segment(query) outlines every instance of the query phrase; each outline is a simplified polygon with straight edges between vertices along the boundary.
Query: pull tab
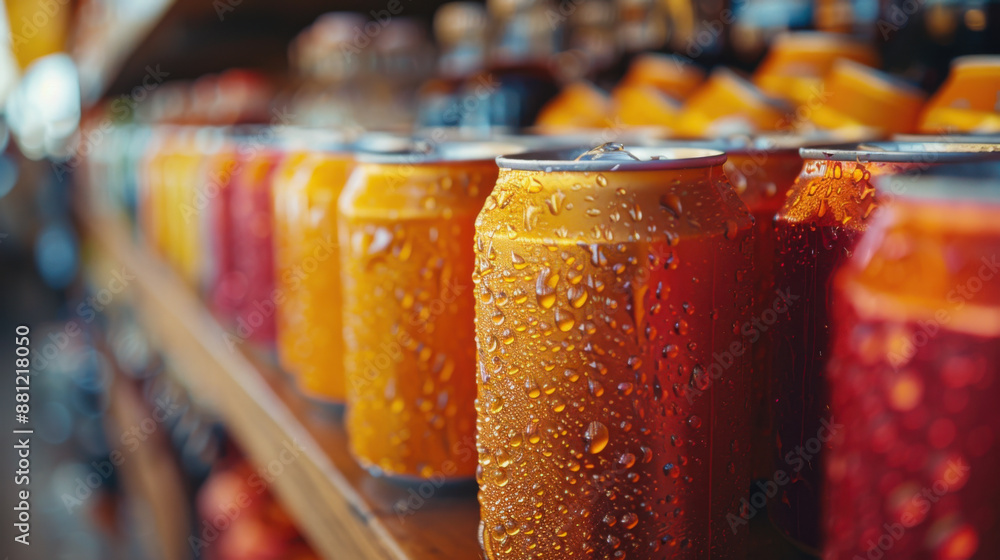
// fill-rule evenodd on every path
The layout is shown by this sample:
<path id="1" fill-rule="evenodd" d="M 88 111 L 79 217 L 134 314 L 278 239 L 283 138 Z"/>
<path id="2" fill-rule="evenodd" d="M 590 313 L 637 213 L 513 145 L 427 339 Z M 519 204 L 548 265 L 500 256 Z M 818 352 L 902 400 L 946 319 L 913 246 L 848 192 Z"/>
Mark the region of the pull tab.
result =
<path id="1" fill-rule="evenodd" d="M 640 161 L 640 159 L 627 151 L 621 143 L 607 142 L 589 150 L 577 157 L 574 161 L 593 161 L 597 160 L 608 161 Z"/>

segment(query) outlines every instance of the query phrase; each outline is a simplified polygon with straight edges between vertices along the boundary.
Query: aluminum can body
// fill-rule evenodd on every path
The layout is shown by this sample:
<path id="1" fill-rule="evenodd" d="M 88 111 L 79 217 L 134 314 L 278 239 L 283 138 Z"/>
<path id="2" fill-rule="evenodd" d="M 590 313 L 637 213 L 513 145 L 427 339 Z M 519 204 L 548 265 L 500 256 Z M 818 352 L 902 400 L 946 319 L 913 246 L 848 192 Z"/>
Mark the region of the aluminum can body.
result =
<path id="1" fill-rule="evenodd" d="M 724 155 L 707 149 L 651 150 L 666 159 L 654 160 L 644 148 L 627 151 L 646 154 L 643 161 L 574 162 L 577 152 L 525 161 L 502 158 L 499 181 L 478 219 L 476 229 L 476 327 L 479 358 L 477 411 L 481 518 L 480 541 L 487 558 L 553 558 L 675 555 L 684 558 L 745 556 L 747 531 L 731 528 L 726 514 L 738 518 L 749 481 L 749 354 L 741 328 L 752 309 L 751 267 L 752 219 L 721 171 Z"/>

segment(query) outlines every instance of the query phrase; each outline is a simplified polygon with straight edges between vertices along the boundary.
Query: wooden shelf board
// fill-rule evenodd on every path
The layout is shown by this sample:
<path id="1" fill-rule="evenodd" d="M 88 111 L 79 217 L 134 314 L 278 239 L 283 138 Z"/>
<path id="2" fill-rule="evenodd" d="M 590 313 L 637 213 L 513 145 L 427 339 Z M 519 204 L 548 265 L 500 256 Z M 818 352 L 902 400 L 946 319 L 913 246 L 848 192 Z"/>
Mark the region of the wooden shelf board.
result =
<path id="1" fill-rule="evenodd" d="M 223 329 L 189 287 L 164 264 L 132 243 L 130 232 L 119 218 L 83 214 L 81 221 L 94 253 L 90 261 L 125 267 L 135 278 L 128 287 L 141 324 L 156 347 L 168 358 L 174 372 L 196 397 L 220 414 L 228 428 L 258 469 L 275 468 L 271 487 L 319 554 L 331 560 L 350 559 L 464 560 L 481 557 L 476 535 L 479 517 L 474 488 L 455 489 L 441 488 L 408 515 L 399 515 L 393 505 L 410 498 L 418 488 L 401 486 L 369 475 L 350 457 L 341 419 L 296 393 L 286 378 L 248 347 L 249 343 L 231 346 L 226 343 Z M 302 452 L 287 464 L 280 463 L 286 444 L 294 449 L 297 443 Z"/>

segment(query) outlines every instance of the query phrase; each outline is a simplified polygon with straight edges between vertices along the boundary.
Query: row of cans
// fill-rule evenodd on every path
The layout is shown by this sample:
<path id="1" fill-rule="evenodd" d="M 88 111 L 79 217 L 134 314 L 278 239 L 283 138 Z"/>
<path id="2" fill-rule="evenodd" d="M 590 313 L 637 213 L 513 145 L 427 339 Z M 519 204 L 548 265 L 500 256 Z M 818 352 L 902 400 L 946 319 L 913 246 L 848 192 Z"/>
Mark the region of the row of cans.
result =
<path id="1" fill-rule="evenodd" d="M 870 46 L 841 36 L 801 31 L 777 37 L 753 75 L 746 78 L 731 68 L 717 67 L 709 75 L 686 59 L 673 55 L 646 54 L 637 58 L 621 81 L 609 94 L 587 82 L 571 82 L 541 110 L 537 123 L 540 128 L 559 130 L 575 126 L 655 126 L 670 129 L 675 136 L 694 137 L 781 130 L 805 131 L 818 129 L 886 134 L 921 132 L 925 134 L 958 133 L 996 133 L 999 129 L 994 96 L 1000 77 L 1000 57 L 983 55 L 954 58 L 946 81 L 928 98 L 923 90 L 878 69 L 878 55 Z"/>
<path id="2" fill-rule="evenodd" d="M 92 156 L 83 175 L 93 194 L 135 215 L 141 241 L 171 263 L 233 327 L 228 342 L 274 344 L 279 362 L 303 393 L 321 401 L 347 404 L 346 426 L 353 456 L 374 475 L 439 483 L 476 477 L 481 507 L 480 541 L 487 558 L 744 558 L 753 516 L 764 515 L 800 548 L 838 560 L 870 553 L 883 558 L 990 558 L 1000 556 L 996 537 L 1000 416 L 990 412 L 1000 354 L 1000 289 L 991 280 L 997 272 L 1000 146 L 983 137 L 922 137 L 844 145 L 815 145 L 830 138 L 767 136 L 688 141 L 630 137 L 627 146 L 580 137 L 497 137 L 485 142 L 432 133 L 419 138 L 280 128 L 120 127 Z"/>

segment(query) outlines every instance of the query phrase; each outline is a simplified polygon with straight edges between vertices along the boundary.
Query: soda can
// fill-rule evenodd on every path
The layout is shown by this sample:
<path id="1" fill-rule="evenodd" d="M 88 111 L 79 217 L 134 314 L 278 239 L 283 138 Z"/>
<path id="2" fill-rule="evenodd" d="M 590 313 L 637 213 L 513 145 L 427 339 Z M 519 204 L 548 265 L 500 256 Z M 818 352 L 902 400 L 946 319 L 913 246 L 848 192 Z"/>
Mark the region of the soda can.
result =
<path id="1" fill-rule="evenodd" d="M 434 144 L 420 141 L 409 150 L 390 153 L 357 153 L 357 165 L 340 197 L 338 215 L 344 313 L 344 365 L 347 384 L 346 428 L 353 456 L 372 473 L 400 478 L 442 480 L 471 479 L 476 469 L 475 436 L 475 372 L 474 305 L 472 282 L 474 221 L 497 179 L 496 155 L 519 150 L 515 145 L 471 142 Z"/>
<path id="2" fill-rule="evenodd" d="M 247 129 L 236 140 L 238 164 L 234 170 L 228 186 L 229 238 L 232 244 L 232 269 L 228 275 L 235 312 L 233 318 L 234 337 L 226 340 L 230 347 L 250 341 L 268 346 L 274 344 L 276 307 L 281 294 L 275 291 L 273 237 L 274 218 L 273 199 L 273 178 L 278 165 L 286 154 L 285 148 L 277 140 L 279 130 L 274 127 L 261 126 Z"/>
<path id="3" fill-rule="evenodd" d="M 487 559 L 557 556 L 602 558 L 671 556 L 736 558 L 745 556 L 748 531 L 736 525 L 749 482 L 750 355 L 742 329 L 752 310 L 753 219 L 725 177 L 723 152 L 707 149 L 605 146 L 499 157 L 500 176 L 476 223 L 476 329 L 479 358 L 477 411 L 481 521 L 479 539 Z"/>
<path id="4" fill-rule="evenodd" d="M 302 130 L 295 132 L 289 143 L 289 152 L 276 170 L 273 184 L 275 285 L 276 293 L 276 347 L 278 360 L 284 371 L 292 374 L 300 390 L 309 397 L 326 402 L 341 403 L 345 400 L 340 270 L 337 237 L 337 202 L 354 162 L 349 135 L 338 131 Z"/>
<path id="5" fill-rule="evenodd" d="M 869 43 L 854 39 L 844 34 L 804 31 L 782 33 L 775 37 L 766 56 L 754 73 L 753 82 L 769 95 L 788 100 L 800 106 L 808 106 L 822 96 L 823 88 L 822 80 L 839 59 L 848 59 L 867 66 L 879 67 L 879 55 Z"/>
<path id="6" fill-rule="evenodd" d="M 893 76 L 870 67 L 847 59 L 838 59 L 825 77 L 822 86 L 805 106 L 802 114 L 819 127 L 831 130 L 847 130 L 858 127 L 873 127 L 887 134 L 914 132 L 917 128 L 919 115 L 925 99 L 925 93 L 915 86 Z"/>
<path id="7" fill-rule="evenodd" d="M 682 108 L 681 115 L 674 128 L 679 137 L 715 137 L 736 134 L 745 134 L 789 128 L 792 121 L 790 114 L 794 108 L 785 101 L 770 97 L 749 81 L 730 69 L 719 67 L 712 72 L 706 81 L 687 98 Z"/>
<path id="8" fill-rule="evenodd" d="M 1000 537 L 995 533 L 1000 492 L 995 473 L 1000 472 L 1000 415 L 996 411 L 1000 366 L 1000 194 L 995 171 L 989 180 L 933 176 L 892 178 L 902 191 L 872 222 L 854 254 L 833 281 L 833 339 L 828 373 L 831 391 L 830 411 L 842 428 L 836 433 L 827 463 L 825 483 L 825 559 L 846 560 L 860 557 L 893 560 L 1000 558 Z M 876 188 L 888 188 L 885 178 L 876 181 Z"/>
<path id="9" fill-rule="evenodd" d="M 996 111 L 996 92 L 1000 86 L 1000 56 L 982 55 L 956 57 L 952 61 L 948 77 L 924 106 L 920 117 L 919 130 L 925 133 L 961 132 L 966 133 L 1000 133 L 1000 117 Z"/>
<path id="10" fill-rule="evenodd" d="M 832 275 L 853 252 L 858 241 L 879 205 L 898 194 L 892 180 L 886 183 L 888 190 L 876 189 L 873 178 L 921 174 L 945 163 L 980 164 L 1000 161 L 999 144 L 876 142 L 867 144 L 801 149 L 804 166 L 775 222 L 776 240 L 775 287 L 789 298 L 788 311 L 773 328 L 775 340 L 772 392 L 777 434 L 773 444 L 776 468 L 774 482 L 779 484 L 778 496 L 766 499 L 768 515 L 781 532 L 804 549 L 816 551 L 820 545 L 820 502 L 824 451 L 829 445 L 837 419 L 830 416 L 827 382 L 824 373 L 829 355 L 829 298 Z"/>
<path id="11" fill-rule="evenodd" d="M 234 249 L 231 204 L 233 178 L 243 164 L 243 159 L 246 155 L 242 147 L 247 138 L 252 136 L 254 128 L 244 126 L 228 129 L 219 150 L 209 161 L 205 179 L 205 194 L 207 199 L 206 218 L 206 229 L 208 236 L 206 247 L 209 254 L 203 281 L 204 291 L 211 307 L 217 315 L 227 320 L 234 318 L 246 287 L 247 279 L 237 272 L 234 263 Z"/>

